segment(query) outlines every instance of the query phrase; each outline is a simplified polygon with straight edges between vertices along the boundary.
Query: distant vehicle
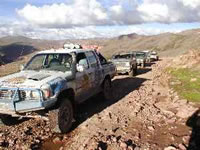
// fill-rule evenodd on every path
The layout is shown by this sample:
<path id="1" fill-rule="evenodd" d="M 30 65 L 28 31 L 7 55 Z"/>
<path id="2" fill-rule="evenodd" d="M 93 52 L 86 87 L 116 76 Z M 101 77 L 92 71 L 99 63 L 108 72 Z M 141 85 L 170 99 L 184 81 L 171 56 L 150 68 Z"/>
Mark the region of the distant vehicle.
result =
<path id="1" fill-rule="evenodd" d="M 145 52 L 139 51 L 136 51 L 132 53 L 135 53 L 137 65 L 142 67 L 143 69 L 145 67 L 146 63 L 146 56 Z"/>
<path id="2" fill-rule="evenodd" d="M 158 56 L 157 52 L 153 51 L 150 53 L 150 60 L 153 61 L 158 61 L 159 60 L 159 56 Z"/>
<path id="3" fill-rule="evenodd" d="M 146 62 L 149 63 L 151 62 L 151 57 L 150 59 L 151 51 L 149 50 L 143 50 L 145 51 L 141 51 L 145 53 L 146 58 Z"/>
<path id="4" fill-rule="evenodd" d="M 68 132 L 72 125 L 75 110 L 77 104 L 81 103 L 101 91 L 105 99 L 110 99 L 111 91 L 111 79 L 115 76 L 116 70 L 115 66 L 112 62 L 107 62 L 105 58 L 99 53 L 93 50 L 80 49 L 79 45 L 72 45 L 65 45 L 65 48 L 42 51 L 33 56 L 20 72 L 0 78 L 0 118 L 3 123 L 7 125 L 23 117 L 35 117 L 42 111 L 49 119 L 51 127 L 54 131 L 64 133 Z"/>
<path id="5" fill-rule="evenodd" d="M 127 73 L 131 76 L 135 76 L 137 72 L 137 64 L 135 56 L 133 53 L 119 53 L 121 54 L 113 55 L 111 61 L 115 64 L 117 69 L 117 73 Z"/>

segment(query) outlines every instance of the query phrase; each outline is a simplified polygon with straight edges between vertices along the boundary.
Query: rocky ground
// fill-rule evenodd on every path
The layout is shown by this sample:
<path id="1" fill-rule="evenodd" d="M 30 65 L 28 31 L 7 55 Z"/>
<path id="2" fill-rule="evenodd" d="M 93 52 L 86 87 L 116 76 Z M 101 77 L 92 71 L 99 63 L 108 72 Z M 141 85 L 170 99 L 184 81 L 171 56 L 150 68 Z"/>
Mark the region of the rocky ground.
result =
<path id="1" fill-rule="evenodd" d="M 70 133 L 63 135 L 52 134 L 48 121 L 38 119 L 32 119 L 24 121 L 17 125 L 8 127 L 2 126 L 0 128 L 0 143 L 1 149 L 32 149 L 55 150 L 163 150 L 161 149 L 172 150 L 178 149 L 182 150 L 191 149 L 198 149 L 199 129 L 200 122 L 198 109 L 197 105 L 179 98 L 176 93 L 167 87 L 168 76 L 165 72 L 165 68 L 170 64 L 171 60 L 168 58 L 151 65 L 146 68 L 147 69 L 140 70 L 137 76 L 133 78 L 126 76 L 117 76 L 113 81 L 113 99 L 109 101 L 105 101 L 99 96 L 92 98 L 79 106 L 79 110 L 75 125 Z"/>

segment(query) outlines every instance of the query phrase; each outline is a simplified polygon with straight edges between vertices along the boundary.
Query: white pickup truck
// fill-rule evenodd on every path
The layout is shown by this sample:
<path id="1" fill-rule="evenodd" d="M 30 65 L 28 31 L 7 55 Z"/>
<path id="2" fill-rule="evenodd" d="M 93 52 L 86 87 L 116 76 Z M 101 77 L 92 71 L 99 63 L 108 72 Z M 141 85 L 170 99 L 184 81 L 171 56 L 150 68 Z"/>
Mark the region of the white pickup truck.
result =
<path id="1" fill-rule="evenodd" d="M 0 117 L 2 122 L 7 125 L 20 117 L 30 117 L 44 109 L 48 114 L 47 116 L 54 131 L 64 133 L 68 132 L 72 125 L 74 113 L 77 105 L 98 93 L 102 92 L 105 99 L 109 99 L 111 91 L 111 79 L 115 76 L 116 70 L 115 66 L 111 63 L 108 63 L 102 55 L 93 50 L 79 49 L 71 49 L 64 48 L 55 50 L 54 49 L 42 51 L 33 56 L 28 63 L 24 66 L 20 72 L 0 78 Z"/>

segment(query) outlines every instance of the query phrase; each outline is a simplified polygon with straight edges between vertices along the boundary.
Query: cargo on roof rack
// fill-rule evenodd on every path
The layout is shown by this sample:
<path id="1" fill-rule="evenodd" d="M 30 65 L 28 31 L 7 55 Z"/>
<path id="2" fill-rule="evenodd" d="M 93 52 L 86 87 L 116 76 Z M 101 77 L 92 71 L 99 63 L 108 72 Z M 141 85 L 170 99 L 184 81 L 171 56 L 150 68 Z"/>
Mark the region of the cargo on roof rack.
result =
<path id="1" fill-rule="evenodd" d="M 66 45 L 65 43 L 63 47 L 66 49 L 82 49 L 82 46 L 79 44 L 67 43 Z"/>

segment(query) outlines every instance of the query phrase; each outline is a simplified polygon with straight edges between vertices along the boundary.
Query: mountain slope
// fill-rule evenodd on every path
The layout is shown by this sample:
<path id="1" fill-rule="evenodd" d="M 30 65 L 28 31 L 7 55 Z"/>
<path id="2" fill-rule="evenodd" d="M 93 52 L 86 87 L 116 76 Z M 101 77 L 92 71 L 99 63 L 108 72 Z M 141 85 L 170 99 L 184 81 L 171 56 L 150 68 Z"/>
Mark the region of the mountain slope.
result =
<path id="1" fill-rule="evenodd" d="M 120 52 L 120 51 L 141 50 L 145 50 L 147 49 L 159 51 L 160 55 L 169 56 L 176 56 L 181 54 L 184 53 L 190 49 L 199 49 L 200 47 L 200 29 L 196 29 L 194 30 L 190 30 L 175 34 L 173 33 L 166 33 L 157 35 L 149 36 L 142 36 L 134 34 L 133 35 L 133 36 L 128 35 L 124 35 L 117 38 L 112 39 L 106 42 L 106 43 L 102 51 L 103 54 L 109 57 L 114 53 Z"/>

